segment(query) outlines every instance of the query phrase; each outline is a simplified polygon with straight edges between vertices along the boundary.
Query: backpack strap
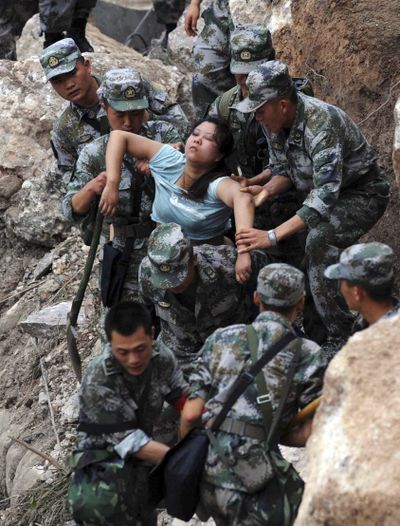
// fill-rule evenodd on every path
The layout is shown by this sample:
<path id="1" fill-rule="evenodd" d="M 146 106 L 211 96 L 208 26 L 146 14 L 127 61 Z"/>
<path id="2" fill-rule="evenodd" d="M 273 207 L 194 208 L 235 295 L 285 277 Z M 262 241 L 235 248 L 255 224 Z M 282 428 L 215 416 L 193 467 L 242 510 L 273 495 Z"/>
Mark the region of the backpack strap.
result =
<path id="1" fill-rule="evenodd" d="M 220 96 L 217 108 L 219 117 L 226 121 L 228 121 L 230 113 L 230 107 L 232 104 L 236 95 L 237 86 L 235 86 L 229 90 L 225 92 Z"/>

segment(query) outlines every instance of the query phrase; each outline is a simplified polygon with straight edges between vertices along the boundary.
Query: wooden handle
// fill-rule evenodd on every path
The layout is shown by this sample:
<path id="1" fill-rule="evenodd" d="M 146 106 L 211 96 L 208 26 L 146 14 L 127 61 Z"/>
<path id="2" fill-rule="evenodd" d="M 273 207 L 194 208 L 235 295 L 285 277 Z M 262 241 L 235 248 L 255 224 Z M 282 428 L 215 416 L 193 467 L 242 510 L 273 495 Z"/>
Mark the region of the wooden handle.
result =
<path id="1" fill-rule="evenodd" d="M 292 426 L 301 423 L 314 414 L 316 410 L 320 404 L 321 400 L 321 397 L 318 397 L 311 402 L 295 415 L 292 420 L 290 425 Z"/>

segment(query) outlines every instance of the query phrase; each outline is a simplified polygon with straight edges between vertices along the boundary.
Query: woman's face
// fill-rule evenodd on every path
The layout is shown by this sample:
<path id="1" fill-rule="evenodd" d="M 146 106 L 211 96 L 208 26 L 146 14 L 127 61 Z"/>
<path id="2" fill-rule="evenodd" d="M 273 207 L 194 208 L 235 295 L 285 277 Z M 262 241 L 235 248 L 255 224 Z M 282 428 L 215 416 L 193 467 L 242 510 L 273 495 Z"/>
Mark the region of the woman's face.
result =
<path id="1" fill-rule="evenodd" d="M 185 147 L 185 154 L 187 159 L 197 163 L 203 163 L 209 165 L 217 163 L 223 156 L 218 147 L 215 136 L 216 130 L 216 124 L 209 122 L 201 122 L 193 131 L 187 140 Z"/>

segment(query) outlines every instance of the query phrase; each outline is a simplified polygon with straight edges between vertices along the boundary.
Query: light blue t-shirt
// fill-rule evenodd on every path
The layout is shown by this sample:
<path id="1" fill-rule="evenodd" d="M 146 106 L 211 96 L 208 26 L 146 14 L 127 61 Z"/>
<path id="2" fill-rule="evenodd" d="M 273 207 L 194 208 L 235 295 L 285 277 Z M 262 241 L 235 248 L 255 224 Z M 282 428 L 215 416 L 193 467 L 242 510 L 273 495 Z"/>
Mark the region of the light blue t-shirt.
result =
<path id="1" fill-rule="evenodd" d="M 222 201 L 218 198 L 216 192 L 219 182 L 229 177 L 220 177 L 210 183 L 206 195 L 200 200 L 194 200 L 187 197 L 184 190 L 175 183 L 182 176 L 186 160 L 185 155 L 168 145 L 164 145 L 149 161 L 151 172 L 155 181 L 156 189 L 151 218 L 158 223 L 165 223 L 174 222 L 180 225 L 188 238 L 195 240 L 205 240 L 222 235 L 226 229 L 232 210 Z"/>

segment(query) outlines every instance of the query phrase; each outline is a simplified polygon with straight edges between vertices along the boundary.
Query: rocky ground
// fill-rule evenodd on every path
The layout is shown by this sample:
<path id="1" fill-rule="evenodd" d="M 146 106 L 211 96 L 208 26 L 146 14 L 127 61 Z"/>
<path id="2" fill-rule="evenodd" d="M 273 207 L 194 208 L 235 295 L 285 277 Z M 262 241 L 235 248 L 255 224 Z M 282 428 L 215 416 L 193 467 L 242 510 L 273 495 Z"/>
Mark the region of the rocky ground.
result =
<path id="1" fill-rule="evenodd" d="M 0 523 L 10 526 L 37 524 L 52 526 L 64 525 L 69 518 L 63 507 L 65 458 L 74 441 L 77 414 L 76 395 L 78 384 L 71 369 L 65 341 L 65 325 L 54 309 L 46 322 L 28 317 L 40 311 L 72 300 L 87 253 L 76 231 L 64 221 L 58 204 L 63 188 L 54 176 L 54 163 L 48 143 L 52 122 L 64 104 L 44 82 L 40 66 L 36 58 L 41 46 L 36 18 L 28 22 L 18 46 L 19 62 L 0 61 L 0 112 L 3 130 L 0 136 L 0 304 L 0 353 L 2 364 L 0 375 Z M 287 60 L 294 75 L 310 74 L 318 96 L 341 106 L 352 115 L 378 150 L 386 170 L 392 176 L 391 154 L 394 131 L 393 109 L 399 89 L 399 37 L 395 21 L 398 14 L 394 2 L 378 6 L 369 0 L 338 0 L 331 2 L 307 1 L 290 5 L 289 0 L 277 0 L 265 9 L 259 0 L 253 0 L 244 7 L 240 0 L 230 0 L 236 20 L 270 19 L 279 58 Z M 146 58 L 101 34 L 94 27 L 89 30 L 96 52 L 91 58 L 95 71 L 100 74 L 111 67 L 130 65 L 143 73 L 146 78 L 158 83 L 190 111 L 190 41 L 184 37 L 181 26 L 171 35 L 168 55 L 157 49 Z M 94 270 L 83 308 L 85 319 L 80 322 L 79 343 L 83 364 L 99 350 L 97 323 L 99 314 L 97 274 Z M 397 189 L 394 184 L 392 202 L 384 217 L 367 237 L 391 243 L 399 256 L 398 223 L 399 201 Z M 337 395 L 331 409 L 326 408 L 312 454 L 328 466 L 333 456 L 318 454 L 335 434 L 331 427 L 324 433 L 324 418 L 328 415 L 347 432 L 346 426 L 354 426 L 350 417 L 334 419 L 336 409 L 342 413 L 342 398 Z M 336 491 L 332 481 L 320 500 L 311 483 L 300 525 L 311 526 L 307 518 L 313 505 L 328 508 L 325 495 Z M 334 387 L 341 392 L 341 382 L 345 371 L 353 362 L 343 358 L 342 367 L 334 369 L 327 389 Z M 354 522 L 330 522 L 329 514 L 320 513 L 321 521 L 315 524 L 350 524 Z M 367 388 L 357 382 L 360 403 Z M 364 436 L 362 419 L 357 421 L 357 433 Z M 161 513 L 160 524 L 168 524 L 171 520 Z M 379 370 L 373 359 L 368 365 L 371 371 Z M 310 472 L 318 483 L 318 477 L 312 463 Z M 344 503 L 351 515 L 351 498 Z M 374 347 L 378 353 L 383 344 L 381 339 Z M 43 457 L 29 450 L 27 446 L 35 447 Z M 364 519 L 364 525 L 383 524 Z M 388 351 L 393 358 L 396 342 Z M 365 374 L 366 387 L 372 378 Z M 357 353 L 363 344 L 357 343 Z"/>

